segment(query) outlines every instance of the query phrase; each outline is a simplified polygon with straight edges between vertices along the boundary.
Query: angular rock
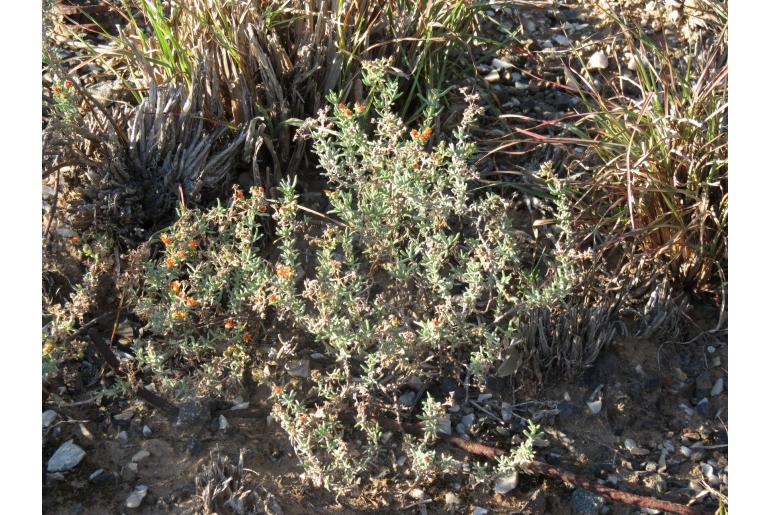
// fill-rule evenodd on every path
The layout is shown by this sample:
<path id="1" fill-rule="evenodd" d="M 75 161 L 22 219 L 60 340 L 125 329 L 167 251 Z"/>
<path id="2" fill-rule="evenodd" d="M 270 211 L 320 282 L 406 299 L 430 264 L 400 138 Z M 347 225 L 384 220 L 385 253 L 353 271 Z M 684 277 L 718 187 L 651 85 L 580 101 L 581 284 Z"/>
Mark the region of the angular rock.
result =
<path id="1" fill-rule="evenodd" d="M 146 425 L 144 425 L 142 429 L 142 433 L 145 438 L 149 438 L 152 434 L 152 430 Z"/>
<path id="2" fill-rule="evenodd" d="M 724 388 L 724 381 L 722 377 L 719 377 L 711 389 L 710 393 L 712 397 L 720 395 L 723 392 Z"/>
<path id="3" fill-rule="evenodd" d="M 51 473 L 56 472 L 62 472 L 70 470 L 77 466 L 82 460 L 86 453 L 81 447 L 73 443 L 73 440 L 69 440 L 58 448 L 48 462 L 47 471 Z"/>

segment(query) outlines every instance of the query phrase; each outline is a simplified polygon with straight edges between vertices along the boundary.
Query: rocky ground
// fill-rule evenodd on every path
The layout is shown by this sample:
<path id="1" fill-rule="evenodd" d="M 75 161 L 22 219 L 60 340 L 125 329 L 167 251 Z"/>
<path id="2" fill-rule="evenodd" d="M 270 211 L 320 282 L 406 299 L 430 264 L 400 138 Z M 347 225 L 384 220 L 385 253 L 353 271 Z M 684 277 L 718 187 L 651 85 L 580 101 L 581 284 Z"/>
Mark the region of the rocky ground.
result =
<path id="1" fill-rule="evenodd" d="M 392 513 L 654 513 L 605 500 L 585 490 L 531 475 L 506 482 L 472 485 L 462 478 L 447 478 L 431 485 L 394 486 L 393 478 L 404 472 L 397 464 L 391 473 L 338 497 L 305 483 L 285 434 L 268 418 L 267 391 L 259 387 L 226 405 L 189 404 L 174 418 L 138 400 L 99 396 L 102 362 L 94 355 L 91 360 L 67 365 L 60 381 L 43 387 L 43 509 L 45 513 L 197 513 L 216 489 L 239 491 L 242 504 L 230 507 L 237 513 Z M 453 393 L 456 404 L 451 410 L 452 433 L 485 443 L 509 441 L 529 418 L 542 424 L 546 436 L 537 443 L 537 459 L 568 469 L 596 482 L 715 511 L 728 483 L 727 331 L 713 302 L 693 298 L 692 309 L 684 314 L 676 341 L 636 337 L 618 338 L 585 373 L 537 387 L 492 378 L 484 391 L 467 391 L 451 380 L 407 388 L 401 401 L 408 406 L 427 390 L 443 400 Z M 561 132 L 560 121 L 581 107 L 573 74 L 575 70 L 600 88 L 615 74 L 630 74 L 626 43 L 601 7 L 626 14 L 656 37 L 685 52 L 704 25 L 690 1 L 580 0 L 568 3 L 544 1 L 498 2 L 491 6 L 500 25 L 489 31 L 519 31 L 518 43 L 487 62 L 478 62 L 479 75 L 468 81 L 487 96 L 489 122 L 481 134 L 489 151 L 497 147 L 501 138 L 518 130 L 550 137 Z M 536 168 L 546 157 L 564 163 L 585 151 L 578 145 L 537 145 L 523 135 L 521 141 L 484 162 L 487 173 Z M 448 446 L 443 450 L 470 461 L 470 457 Z M 242 467 L 235 466 L 243 449 Z"/>

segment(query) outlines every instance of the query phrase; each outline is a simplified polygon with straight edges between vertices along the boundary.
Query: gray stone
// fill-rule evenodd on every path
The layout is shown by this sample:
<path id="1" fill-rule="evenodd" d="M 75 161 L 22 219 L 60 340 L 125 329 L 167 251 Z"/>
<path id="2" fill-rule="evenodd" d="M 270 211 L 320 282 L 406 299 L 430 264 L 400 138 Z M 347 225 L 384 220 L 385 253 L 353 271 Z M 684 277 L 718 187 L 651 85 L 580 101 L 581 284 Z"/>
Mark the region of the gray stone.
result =
<path id="1" fill-rule="evenodd" d="M 303 359 L 290 362 L 287 366 L 289 375 L 294 377 L 298 377 L 307 378 L 309 375 L 309 366 L 310 364 L 308 359 Z"/>
<path id="2" fill-rule="evenodd" d="M 565 36 L 561 34 L 557 34 L 552 37 L 552 38 L 556 43 L 560 45 L 565 46 L 569 44 L 569 39 Z"/>
<path id="3" fill-rule="evenodd" d="M 724 388 L 724 381 L 722 377 L 721 378 L 720 376 L 714 384 L 710 392 L 711 396 L 717 396 L 719 395 L 723 392 Z"/>
<path id="4" fill-rule="evenodd" d="M 48 462 L 47 469 L 48 472 L 62 472 L 70 470 L 77 466 L 82 460 L 86 453 L 81 447 L 73 443 L 73 440 L 69 440 L 58 448 Z"/>
<path id="5" fill-rule="evenodd" d="M 588 406 L 590 412 L 595 415 L 601 412 L 602 406 L 602 401 L 603 400 L 599 399 L 598 400 L 591 402 L 587 402 L 587 406 Z"/>
<path id="6" fill-rule="evenodd" d="M 144 425 L 142 429 L 142 433 L 145 438 L 149 438 L 152 434 L 152 430 L 146 425 Z"/>
<path id="7" fill-rule="evenodd" d="M 48 410 L 42 413 L 42 427 L 45 428 L 49 427 L 58 416 L 57 412 L 53 410 Z"/>
<path id="8" fill-rule="evenodd" d="M 148 487 L 145 485 L 138 485 L 126 500 L 126 507 L 131 508 L 137 508 L 140 506 L 148 491 Z"/>
<path id="9" fill-rule="evenodd" d="M 475 507 L 473 511 L 473 515 L 486 515 L 488 512 L 488 510 L 484 508 L 480 507 Z"/>
<path id="10" fill-rule="evenodd" d="M 575 515 L 598 515 L 604 503 L 604 499 L 600 496 L 591 492 L 581 488 L 576 488 L 571 496 L 571 501 L 572 513 Z"/>
<path id="11" fill-rule="evenodd" d="M 231 427 L 224 415 L 220 415 L 218 419 L 218 428 L 223 431 L 226 431 Z"/>
<path id="12" fill-rule="evenodd" d="M 414 405 L 416 394 L 411 390 L 406 392 L 400 396 L 399 401 L 403 406 L 410 407 Z"/>
<path id="13" fill-rule="evenodd" d="M 179 408 L 179 411 L 176 423 L 177 427 L 185 426 L 189 426 L 207 421 L 210 417 L 210 411 L 208 403 L 196 399 L 182 403 Z"/>
<path id="14" fill-rule="evenodd" d="M 502 495 L 506 494 L 512 490 L 515 489 L 518 484 L 518 472 L 514 472 L 513 474 L 499 478 L 495 482 L 494 489 L 495 487 L 495 492 Z"/>
<path id="15" fill-rule="evenodd" d="M 487 82 L 492 83 L 498 82 L 500 80 L 500 76 L 499 72 L 495 70 L 484 76 L 484 80 Z"/>

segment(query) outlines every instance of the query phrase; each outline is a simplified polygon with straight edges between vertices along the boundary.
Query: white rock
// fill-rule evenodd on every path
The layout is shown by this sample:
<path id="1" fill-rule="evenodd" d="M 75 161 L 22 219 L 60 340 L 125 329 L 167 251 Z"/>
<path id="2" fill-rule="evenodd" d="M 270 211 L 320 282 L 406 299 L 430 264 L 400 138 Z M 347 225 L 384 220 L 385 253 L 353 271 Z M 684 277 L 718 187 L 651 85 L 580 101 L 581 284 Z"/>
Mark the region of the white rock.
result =
<path id="1" fill-rule="evenodd" d="M 676 23 L 679 19 L 680 18 L 680 14 L 679 10 L 673 10 L 667 14 L 669 19 L 672 23 Z"/>
<path id="2" fill-rule="evenodd" d="M 51 473 L 56 472 L 61 472 L 70 470 L 77 466 L 82 460 L 86 453 L 81 447 L 73 443 L 73 440 L 69 440 L 58 448 L 48 462 L 47 471 Z"/>
<path id="3" fill-rule="evenodd" d="M 630 438 L 626 438 L 624 442 L 626 449 L 632 454 L 636 456 L 643 456 L 649 454 L 649 450 L 642 448 L 640 448 L 634 440 Z"/>
<path id="4" fill-rule="evenodd" d="M 717 379 L 717 380 L 714 384 L 710 392 L 711 396 L 717 396 L 721 394 L 723 392 L 724 388 L 724 382 L 722 377 L 721 377 Z"/>
<path id="5" fill-rule="evenodd" d="M 487 393 L 483 393 L 485 394 L 480 394 L 478 397 L 478 402 L 484 402 L 492 398 L 493 396 L 493 394 Z"/>
<path id="6" fill-rule="evenodd" d="M 511 420 L 513 416 L 512 407 L 509 403 L 505 402 L 503 402 L 501 406 L 501 417 L 504 422 L 507 422 Z"/>
<path id="7" fill-rule="evenodd" d="M 484 508 L 479 507 L 475 507 L 473 513 L 473 515 L 486 515 L 488 512 L 488 510 Z"/>
<path id="8" fill-rule="evenodd" d="M 225 415 L 220 415 L 218 419 L 218 426 L 220 430 L 225 431 L 230 428 L 230 424 L 224 416 Z"/>
<path id="9" fill-rule="evenodd" d="M 601 412 L 602 406 L 602 401 L 603 400 L 599 399 L 598 400 L 591 402 L 587 402 L 587 406 L 588 406 L 590 412 L 595 415 Z"/>
<path id="10" fill-rule="evenodd" d="M 528 90 L 529 88 L 529 83 L 527 82 L 520 81 L 516 81 L 514 85 L 515 89 L 520 90 Z"/>
<path id="11" fill-rule="evenodd" d="M 503 59 L 494 58 L 492 61 L 492 66 L 499 69 L 505 69 L 512 68 L 514 65 L 508 61 Z"/>
<path id="12" fill-rule="evenodd" d="M 410 497 L 411 497 L 416 500 L 421 500 L 425 498 L 426 496 L 425 492 L 421 489 L 419 488 L 413 488 L 409 493 Z"/>
<path id="13" fill-rule="evenodd" d="M 518 483 L 518 472 L 514 472 L 514 473 L 508 476 L 503 477 L 499 478 L 495 481 L 495 492 L 502 495 L 506 494 L 512 490 L 515 489 Z"/>
<path id="14" fill-rule="evenodd" d="M 593 53 L 590 58 L 587 64 L 587 68 L 590 70 L 602 70 L 607 68 L 609 64 L 607 55 L 601 50 Z"/>
<path id="15" fill-rule="evenodd" d="M 77 233 L 71 229 L 67 227 L 61 227 L 56 230 L 57 235 L 64 238 L 70 238 L 77 235 Z"/>
<path id="16" fill-rule="evenodd" d="M 142 433 L 144 437 L 149 438 L 152 434 L 152 430 L 146 425 L 144 425 L 142 429 Z"/>
<path id="17" fill-rule="evenodd" d="M 126 500 L 126 507 L 131 508 L 138 508 L 141 504 L 147 493 L 148 489 L 147 485 L 138 485 Z"/>
<path id="18" fill-rule="evenodd" d="M 456 506 L 460 504 L 460 498 L 455 494 L 451 492 L 447 492 L 445 495 L 445 504 L 449 506 Z"/>
<path id="19" fill-rule="evenodd" d="M 143 449 L 134 454 L 132 458 L 131 459 L 132 462 L 138 462 L 150 456 L 150 452 L 146 450 Z"/>
<path id="20" fill-rule="evenodd" d="M 45 428 L 49 427 L 58 416 L 57 412 L 53 410 L 48 410 L 42 413 L 42 427 Z"/>
<path id="21" fill-rule="evenodd" d="M 500 80 L 500 76 L 498 72 L 499 71 L 492 71 L 491 73 L 487 74 L 483 79 L 487 82 L 492 83 L 496 82 Z"/>
<path id="22" fill-rule="evenodd" d="M 679 450 L 682 455 L 686 458 L 690 458 L 692 455 L 692 450 L 689 448 L 685 446 L 681 446 Z"/>
<path id="23" fill-rule="evenodd" d="M 237 410 L 246 409 L 249 407 L 250 403 L 248 402 L 241 402 L 236 404 L 231 408 L 229 409 L 233 410 Z"/>
<path id="24" fill-rule="evenodd" d="M 556 43 L 560 45 L 565 46 L 569 44 L 569 39 L 565 36 L 562 34 L 557 34 L 552 37 L 552 38 Z"/>

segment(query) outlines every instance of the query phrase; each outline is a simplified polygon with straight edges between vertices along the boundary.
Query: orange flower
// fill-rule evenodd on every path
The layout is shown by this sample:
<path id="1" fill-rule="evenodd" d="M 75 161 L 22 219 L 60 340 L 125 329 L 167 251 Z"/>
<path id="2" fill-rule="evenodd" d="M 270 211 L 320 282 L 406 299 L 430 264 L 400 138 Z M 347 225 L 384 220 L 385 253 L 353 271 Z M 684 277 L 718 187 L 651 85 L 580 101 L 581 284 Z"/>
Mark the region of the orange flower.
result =
<path id="1" fill-rule="evenodd" d="M 244 343 L 249 343 L 252 339 L 252 335 L 249 333 L 244 333 L 242 337 Z"/>
<path id="2" fill-rule="evenodd" d="M 264 187 L 260 185 L 257 189 L 258 193 L 263 194 L 264 194 L 265 190 L 265 188 Z"/>
<path id="3" fill-rule="evenodd" d="M 234 194 L 235 199 L 237 200 L 241 200 L 244 198 L 244 194 L 243 191 L 239 190 L 236 190 Z"/>
<path id="4" fill-rule="evenodd" d="M 304 424 L 306 422 L 307 418 L 305 414 L 301 413 L 297 417 L 300 424 Z"/>
<path id="5" fill-rule="evenodd" d="M 413 170 L 414 169 L 418 169 L 419 168 L 419 164 L 416 160 L 412 165 Z"/>
<path id="6" fill-rule="evenodd" d="M 168 234 L 166 233 L 162 233 L 164 234 L 161 234 L 160 238 L 164 245 L 168 246 L 172 241 L 172 237 Z"/>
<path id="7" fill-rule="evenodd" d="M 68 88 L 71 88 L 73 85 L 72 81 L 68 80 L 65 80 L 64 82 L 64 86 Z"/>
<path id="8" fill-rule="evenodd" d="M 293 276 L 293 272 L 291 268 L 287 266 L 279 266 L 276 268 L 276 272 L 279 278 L 286 279 L 290 278 Z"/>
<path id="9" fill-rule="evenodd" d="M 413 129 L 410 131 L 410 135 L 413 137 L 417 137 L 419 136 L 419 132 L 415 129 Z"/>
<path id="10" fill-rule="evenodd" d="M 267 207 L 265 206 L 259 206 L 258 209 L 259 212 L 263 213 L 267 211 Z"/>
<path id="11" fill-rule="evenodd" d="M 187 312 L 183 310 L 176 310 L 172 312 L 171 316 L 173 320 L 182 320 L 186 319 L 187 315 Z"/>
<path id="12" fill-rule="evenodd" d="M 61 88 L 59 86 L 55 85 L 52 87 L 52 91 L 57 94 L 61 92 Z"/>
<path id="13" fill-rule="evenodd" d="M 176 280 L 172 280 L 170 284 L 170 289 L 174 294 L 178 294 L 181 290 L 181 285 L 180 281 Z"/>
<path id="14" fill-rule="evenodd" d="M 355 102 L 355 108 L 358 113 L 362 113 L 366 110 L 367 106 L 366 104 L 360 104 L 359 102 Z"/>
<path id="15" fill-rule="evenodd" d="M 338 104 L 338 108 L 343 111 L 347 108 L 346 107 L 345 104 L 341 102 L 341 103 Z"/>
<path id="16" fill-rule="evenodd" d="M 197 306 L 198 305 L 198 301 L 194 298 L 192 297 L 188 297 L 185 301 L 186 305 L 189 307 L 193 308 Z"/>
<path id="17" fill-rule="evenodd" d="M 270 303 L 273 303 L 277 301 L 277 297 L 275 294 L 271 293 L 272 294 L 269 294 L 267 298 Z"/>
<path id="18" fill-rule="evenodd" d="M 199 246 L 198 242 L 194 239 L 190 239 L 188 243 L 188 247 L 191 249 L 197 249 Z"/>
<path id="19" fill-rule="evenodd" d="M 169 257 L 164 260 L 164 263 L 167 268 L 171 268 L 175 266 L 176 262 L 173 258 Z"/>
<path id="20" fill-rule="evenodd" d="M 186 259 L 187 256 L 186 251 L 182 250 L 179 250 L 176 254 L 177 258 L 181 261 L 185 259 Z"/>
<path id="21" fill-rule="evenodd" d="M 425 142 L 430 136 L 432 134 L 432 130 L 429 126 L 428 128 L 426 128 L 420 136 L 421 141 Z"/>
<path id="22" fill-rule="evenodd" d="M 283 389 L 281 386 L 277 385 L 275 385 L 272 390 L 275 395 L 279 395 L 283 393 Z"/>
<path id="23" fill-rule="evenodd" d="M 233 328 L 235 324 L 233 320 L 234 319 L 229 318 L 227 319 L 226 319 L 224 323 L 224 327 L 227 329 L 233 329 Z"/>
<path id="24" fill-rule="evenodd" d="M 81 240 L 81 238 L 77 235 L 75 235 L 70 238 L 71 243 L 76 244 L 80 242 Z"/>

